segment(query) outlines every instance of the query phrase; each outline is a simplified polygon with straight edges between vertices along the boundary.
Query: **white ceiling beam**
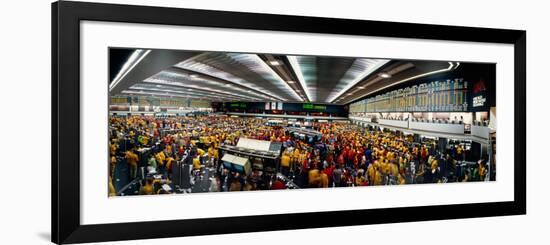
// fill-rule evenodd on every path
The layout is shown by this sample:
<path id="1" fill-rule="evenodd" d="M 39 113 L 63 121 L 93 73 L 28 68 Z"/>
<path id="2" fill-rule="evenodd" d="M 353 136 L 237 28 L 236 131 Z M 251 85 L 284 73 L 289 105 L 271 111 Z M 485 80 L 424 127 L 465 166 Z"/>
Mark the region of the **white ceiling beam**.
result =
<path id="1" fill-rule="evenodd" d="M 151 52 L 151 50 L 136 49 L 130 56 L 123 65 L 117 74 L 111 82 L 110 81 L 109 87 L 109 91 L 112 91 L 120 82 L 137 64 Z"/>
<path id="2" fill-rule="evenodd" d="M 386 59 L 371 59 L 358 58 L 354 62 L 339 82 L 339 83 L 344 85 L 344 88 L 337 91 L 333 91 L 329 96 L 325 102 L 332 103 L 339 97 L 346 93 L 352 88 L 375 71 L 390 61 Z"/>
<path id="3" fill-rule="evenodd" d="M 290 64 L 292 69 L 304 91 L 308 101 L 313 102 L 311 94 L 304 77 L 299 63 L 296 56 L 286 56 L 289 61 Z"/>

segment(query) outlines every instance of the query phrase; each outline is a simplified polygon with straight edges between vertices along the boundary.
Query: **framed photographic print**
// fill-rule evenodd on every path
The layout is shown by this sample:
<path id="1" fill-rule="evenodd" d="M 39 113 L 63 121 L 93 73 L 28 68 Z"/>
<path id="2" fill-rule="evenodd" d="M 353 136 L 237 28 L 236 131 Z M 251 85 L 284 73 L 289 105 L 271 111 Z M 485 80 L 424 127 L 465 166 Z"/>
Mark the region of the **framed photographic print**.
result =
<path id="1" fill-rule="evenodd" d="M 406 23 L 247 13 L 62 1 L 52 3 L 52 241 L 59 244 L 339 226 L 526 214 L 525 102 L 526 31 Z"/>

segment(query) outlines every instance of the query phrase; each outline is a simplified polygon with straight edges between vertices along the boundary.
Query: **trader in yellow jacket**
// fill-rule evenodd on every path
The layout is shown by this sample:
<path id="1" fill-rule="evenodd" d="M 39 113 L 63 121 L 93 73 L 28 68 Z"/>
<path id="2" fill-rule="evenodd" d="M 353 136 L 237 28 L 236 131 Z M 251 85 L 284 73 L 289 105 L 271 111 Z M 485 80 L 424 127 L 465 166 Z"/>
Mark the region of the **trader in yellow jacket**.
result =
<path id="1" fill-rule="evenodd" d="M 217 149 L 213 146 L 215 145 L 211 145 L 208 149 L 208 156 L 210 157 L 214 157 L 216 159 L 218 158 Z"/>
<path id="2" fill-rule="evenodd" d="M 114 185 L 113 185 L 111 176 L 109 176 L 109 181 L 108 186 L 109 190 L 108 195 L 109 197 L 114 196 L 116 196 L 116 191 Z"/>
<path id="3" fill-rule="evenodd" d="M 321 184 L 321 179 L 320 172 L 318 169 L 314 168 L 315 169 L 311 169 L 308 173 L 308 178 L 309 186 L 312 187 L 320 187 L 322 183 Z"/>
<path id="4" fill-rule="evenodd" d="M 281 158 L 281 173 L 286 176 L 287 175 L 288 175 L 290 168 L 290 160 L 291 160 L 289 155 L 287 151 L 286 150 L 283 154 L 283 156 Z"/>
<path id="5" fill-rule="evenodd" d="M 138 155 L 133 152 L 133 148 L 132 150 L 128 150 L 125 154 L 125 159 L 126 157 L 127 162 L 131 168 L 131 172 L 130 175 L 132 178 L 136 178 L 137 174 L 137 167 L 139 159 Z"/>
<path id="6" fill-rule="evenodd" d="M 197 148 L 197 152 L 200 157 L 203 157 L 205 154 L 206 153 L 203 149 Z"/>
<path id="7" fill-rule="evenodd" d="M 201 168 L 201 164 L 198 156 L 194 158 L 193 159 L 193 169 L 198 170 Z"/>
<path id="8" fill-rule="evenodd" d="M 291 159 L 291 163 L 294 167 L 299 163 L 300 155 L 301 155 L 300 151 L 298 147 L 296 147 L 293 152 L 293 154 Z"/>
<path id="9" fill-rule="evenodd" d="M 164 162 L 166 158 L 166 157 L 163 151 L 161 151 L 156 154 L 155 153 L 155 158 L 158 166 L 164 166 Z"/>
<path id="10" fill-rule="evenodd" d="M 140 195 L 152 195 L 154 193 L 153 186 L 153 180 L 151 179 L 147 179 L 146 184 L 142 186 L 141 185 L 140 192 L 139 190 Z"/>
<path id="11" fill-rule="evenodd" d="M 166 160 L 166 170 L 169 172 L 171 172 L 171 168 L 174 161 L 174 158 L 172 157 L 168 157 Z"/>

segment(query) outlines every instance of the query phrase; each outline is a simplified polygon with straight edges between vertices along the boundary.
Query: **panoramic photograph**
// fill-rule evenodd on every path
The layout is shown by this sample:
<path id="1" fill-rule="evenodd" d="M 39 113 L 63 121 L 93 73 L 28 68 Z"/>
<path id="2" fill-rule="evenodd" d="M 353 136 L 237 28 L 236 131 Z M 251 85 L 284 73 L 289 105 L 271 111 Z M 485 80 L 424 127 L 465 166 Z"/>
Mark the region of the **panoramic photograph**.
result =
<path id="1" fill-rule="evenodd" d="M 359 57 L 318 56 L 306 55 L 173 50 L 139 48 L 111 47 L 109 51 L 109 77 L 107 82 L 109 93 L 108 138 L 108 193 L 109 197 L 148 195 L 280 190 L 319 188 L 366 188 L 378 186 L 429 184 L 463 184 L 469 182 L 496 181 L 496 64 L 490 63 Z"/>

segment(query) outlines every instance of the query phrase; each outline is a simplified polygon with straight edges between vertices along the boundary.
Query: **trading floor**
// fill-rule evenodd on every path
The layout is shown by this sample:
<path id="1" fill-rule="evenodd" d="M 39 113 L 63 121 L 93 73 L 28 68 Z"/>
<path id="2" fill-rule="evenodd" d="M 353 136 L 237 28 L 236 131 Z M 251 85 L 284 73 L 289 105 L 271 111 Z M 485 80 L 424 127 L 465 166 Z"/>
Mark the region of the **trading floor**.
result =
<path id="1" fill-rule="evenodd" d="M 366 188 L 370 186 L 495 181 L 497 177 L 496 150 L 496 64 L 485 63 L 380 58 L 225 52 L 119 48 L 109 48 L 109 163 L 109 196 L 174 194 L 320 188 Z"/>
<path id="2" fill-rule="evenodd" d="M 112 116 L 110 135 L 111 176 L 115 179 L 110 188 L 110 195 L 123 195 L 243 191 L 308 188 L 327 188 L 364 186 L 483 181 L 488 177 L 487 156 L 473 159 L 470 149 L 460 143 L 448 144 L 442 149 L 436 139 L 420 137 L 416 142 L 413 136 L 397 131 L 385 130 L 375 127 L 362 127 L 346 121 L 324 122 L 312 122 L 307 129 L 287 125 L 289 121 L 278 121 L 248 117 L 233 117 L 218 114 L 180 117 L 157 118 L 152 116 Z M 261 150 L 237 146 L 241 139 L 267 142 L 276 153 L 262 155 Z"/>

